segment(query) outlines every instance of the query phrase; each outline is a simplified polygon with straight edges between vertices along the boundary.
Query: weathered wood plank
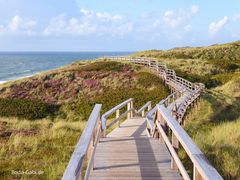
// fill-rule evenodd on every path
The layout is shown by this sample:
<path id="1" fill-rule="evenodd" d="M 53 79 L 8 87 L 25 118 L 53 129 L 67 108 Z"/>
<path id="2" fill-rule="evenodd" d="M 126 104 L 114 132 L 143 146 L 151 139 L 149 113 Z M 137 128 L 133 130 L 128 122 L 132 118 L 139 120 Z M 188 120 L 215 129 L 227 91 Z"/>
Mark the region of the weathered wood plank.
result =
<path id="1" fill-rule="evenodd" d="M 132 179 L 133 177 L 138 178 L 153 178 L 157 177 L 157 179 L 182 179 L 178 172 L 171 169 L 171 157 L 167 148 L 165 144 L 161 143 L 156 139 L 146 136 L 146 123 L 144 118 L 131 118 L 123 122 L 120 126 L 115 129 L 104 138 L 102 138 L 99 144 L 95 155 L 94 168 L 90 174 L 90 179 L 98 178 L 102 177 L 104 179 L 113 178 L 114 176 L 115 179 L 128 177 Z"/>
<path id="2" fill-rule="evenodd" d="M 91 141 L 93 137 L 92 138 L 97 122 L 97 121 L 100 115 L 101 106 L 103 106 L 100 104 L 96 104 L 88 120 L 86 127 L 85 127 L 81 137 L 72 155 L 69 163 L 63 175 L 62 180 L 70 180 L 68 179 L 74 180 L 76 179 L 77 180 L 78 178 L 81 174 L 82 166 L 83 166 L 84 158 L 86 154 Z"/>
<path id="3" fill-rule="evenodd" d="M 198 170 L 198 171 L 204 179 L 222 179 L 222 178 L 216 170 L 209 162 L 204 155 L 200 150 L 195 144 L 189 136 L 179 124 L 171 115 L 170 111 L 166 109 L 163 105 L 157 105 L 158 109 L 161 113 L 166 122 L 171 129 L 173 134 L 174 134 L 190 158 L 194 165 Z"/>

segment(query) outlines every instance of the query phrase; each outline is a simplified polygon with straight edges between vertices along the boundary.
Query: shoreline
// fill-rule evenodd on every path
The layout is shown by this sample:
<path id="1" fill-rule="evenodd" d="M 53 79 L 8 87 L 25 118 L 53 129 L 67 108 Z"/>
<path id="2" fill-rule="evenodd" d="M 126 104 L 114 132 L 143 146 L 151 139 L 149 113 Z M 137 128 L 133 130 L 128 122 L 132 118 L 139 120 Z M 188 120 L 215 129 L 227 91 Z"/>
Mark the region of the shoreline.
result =
<path id="1" fill-rule="evenodd" d="M 68 64 L 66 64 L 62 66 L 60 66 L 56 68 L 48 69 L 36 72 L 35 73 L 24 76 L 20 76 L 12 79 L 4 80 L 0 80 L 0 85 L 11 82 L 12 81 L 14 81 L 21 80 L 21 79 L 33 77 L 33 76 L 38 75 L 42 73 L 50 71 L 59 69 L 70 65 L 74 63 L 79 61 L 86 62 L 96 61 L 98 59 L 93 59 L 91 60 L 76 60 Z"/>
<path id="2" fill-rule="evenodd" d="M 12 79 L 6 80 L 2 80 L 0 81 L 0 85 L 13 81 L 20 80 L 22 79 L 31 77 L 38 74 L 42 72 L 44 72 L 45 71 L 41 71 L 41 72 L 35 73 L 31 75 L 23 76 Z"/>

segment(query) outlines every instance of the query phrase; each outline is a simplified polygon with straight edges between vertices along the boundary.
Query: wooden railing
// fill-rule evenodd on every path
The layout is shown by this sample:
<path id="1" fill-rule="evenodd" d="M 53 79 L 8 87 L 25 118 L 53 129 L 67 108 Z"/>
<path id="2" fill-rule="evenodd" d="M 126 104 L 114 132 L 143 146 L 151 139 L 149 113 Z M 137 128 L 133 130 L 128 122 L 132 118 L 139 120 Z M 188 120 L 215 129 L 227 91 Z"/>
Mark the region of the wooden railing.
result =
<path id="1" fill-rule="evenodd" d="M 151 101 L 148 102 L 144 105 L 138 110 L 135 109 L 133 105 L 133 98 L 131 98 L 127 100 L 116 106 L 105 113 L 102 116 L 101 120 L 102 124 L 103 135 L 105 138 L 107 130 L 107 129 L 114 125 L 114 124 L 118 123 L 118 126 L 120 126 L 120 120 L 127 116 L 127 118 L 131 118 L 134 116 L 139 116 L 145 117 L 147 113 L 147 112 L 151 110 Z M 114 119 L 110 118 L 111 122 L 107 123 L 108 120 L 107 120 L 113 113 L 116 113 L 116 117 Z M 120 110 L 125 107 L 127 107 L 127 110 L 124 112 L 120 114 Z"/>
<path id="2" fill-rule="evenodd" d="M 83 177 L 83 165 L 85 157 L 87 156 L 87 167 L 84 175 L 84 179 L 88 179 L 89 173 L 92 168 L 94 168 L 94 154 L 100 137 L 105 137 L 107 129 L 116 123 L 120 124 L 120 120 L 127 116 L 127 117 L 132 119 L 133 115 L 138 116 L 146 117 L 147 123 L 147 131 L 149 136 L 160 139 L 160 141 L 165 143 L 172 157 L 171 166 L 174 169 L 178 169 L 184 179 L 190 179 L 190 178 L 178 155 L 179 145 L 181 145 L 190 158 L 193 164 L 193 179 L 212 179 L 217 180 L 222 178 L 215 169 L 208 161 L 204 155 L 184 130 L 181 126 L 184 117 L 187 111 L 196 101 L 204 88 L 204 85 L 200 83 L 192 83 L 182 78 L 177 76 L 174 70 L 168 69 L 166 65 L 159 62 L 151 58 L 140 58 L 118 57 L 103 57 L 107 59 L 130 61 L 136 64 L 141 64 L 146 66 L 164 80 L 167 85 L 171 88 L 172 93 L 166 98 L 161 101 L 152 109 L 151 102 L 148 102 L 137 111 L 133 106 L 133 98 L 129 99 L 120 104 L 103 114 L 100 121 L 100 115 L 101 105 L 99 104 L 95 105 L 85 128 L 62 178 L 64 180 L 75 180 Z M 120 114 L 121 108 L 127 107 L 126 111 Z M 110 116 L 116 112 L 116 119 Z M 108 119 L 112 121 L 108 124 Z"/>
<path id="3" fill-rule="evenodd" d="M 205 156 L 198 147 L 197 147 L 189 136 L 180 125 L 172 115 L 168 109 L 162 105 L 157 105 L 157 113 L 155 117 L 154 128 L 154 132 L 153 137 L 159 138 L 161 142 L 165 142 L 172 156 L 171 165 L 172 169 L 178 169 L 184 179 L 190 179 L 190 178 L 185 169 L 180 159 L 179 158 L 178 153 L 179 145 L 181 145 L 191 160 L 193 164 L 193 179 L 210 179 L 217 180 L 222 178 L 213 166 L 209 162 Z M 168 138 L 171 137 L 171 140 Z"/>
<path id="4" fill-rule="evenodd" d="M 127 100 L 111 109 L 102 115 L 101 121 L 102 121 L 103 136 L 105 137 L 106 135 L 106 130 L 113 125 L 118 122 L 118 125 L 120 125 L 120 120 L 125 117 L 127 116 L 129 118 L 133 117 L 133 114 L 135 109 L 133 107 L 133 98 L 131 98 Z M 113 120 L 108 124 L 107 123 L 107 118 L 111 115 L 113 114 L 116 113 L 116 118 Z M 125 106 L 127 106 L 127 110 L 124 113 L 120 114 L 120 109 L 124 107 Z"/>
<path id="5" fill-rule="evenodd" d="M 127 116 L 127 118 L 132 118 L 134 114 L 136 116 L 140 114 L 143 117 L 147 116 L 145 112 L 149 111 L 151 108 L 151 102 L 149 101 L 138 110 L 133 107 L 133 98 L 131 98 L 114 107 L 102 115 L 102 117 L 100 116 L 101 104 L 96 104 L 88 120 L 81 137 L 72 155 L 68 165 L 61 180 L 69 180 L 88 179 L 90 171 L 94 168 L 94 157 L 97 145 L 99 141 L 100 137 L 106 137 L 106 130 L 116 123 L 120 124 L 120 120 Z M 107 124 L 107 119 L 116 112 L 116 118 Z M 126 105 L 127 109 L 124 113 L 120 114 L 120 110 L 125 107 Z M 85 173 L 83 173 L 83 167 L 85 161 L 87 165 Z"/>
<path id="6" fill-rule="evenodd" d="M 145 117 L 148 111 L 149 112 L 150 111 L 152 107 L 151 102 L 150 100 L 149 102 L 148 102 L 144 105 L 137 111 L 135 111 L 136 116 L 137 115 L 140 115 L 140 113 L 142 117 Z"/>
<path id="7" fill-rule="evenodd" d="M 66 169 L 62 178 L 62 180 L 76 180 L 80 179 L 84 176 L 84 179 L 88 179 L 89 174 L 91 169 L 93 168 L 94 160 L 94 156 L 97 144 L 101 135 L 101 125 L 100 116 L 101 104 L 96 104 L 87 122 L 86 126 L 83 131 L 80 139 L 72 155 L 69 163 Z M 87 157 L 87 168 L 84 175 L 83 171 L 83 166 L 85 161 L 85 157 Z"/>
<path id="8" fill-rule="evenodd" d="M 184 150 L 190 158 L 193 164 L 193 179 L 212 179 L 217 180 L 222 178 L 213 166 L 210 164 L 205 156 L 195 144 L 182 127 L 184 117 L 187 111 L 191 106 L 195 104 L 204 88 L 204 85 L 200 83 L 192 83 L 189 81 L 176 75 L 175 70 L 168 69 L 166 65 L 159 62 L 155 59 L 151 58 L 145 58 L 139 57 L 135 58 L 129 57 L 103 57 L 106 59 L 126 61 L 132 62 L 136 64 L 141 64 L 146 66 L 164 80 L 166 84 L 170 87 L 173 92 L 165 99 L 161 101 L 152 109 L 150 109 L 146 115 L 147 125 L 147 131 L 150 137 L 159 138 L 161 142 L 164 142 L 168 148 L 170 153 L 172 157 L 171 167 L 174 169 L 178 169 L 184 179 L 190 179 L 190 178 L 178 155 L 179 144 L 180 146 L 180 143 Z M 171 141 L 169 138 L 170 135 Z"/>

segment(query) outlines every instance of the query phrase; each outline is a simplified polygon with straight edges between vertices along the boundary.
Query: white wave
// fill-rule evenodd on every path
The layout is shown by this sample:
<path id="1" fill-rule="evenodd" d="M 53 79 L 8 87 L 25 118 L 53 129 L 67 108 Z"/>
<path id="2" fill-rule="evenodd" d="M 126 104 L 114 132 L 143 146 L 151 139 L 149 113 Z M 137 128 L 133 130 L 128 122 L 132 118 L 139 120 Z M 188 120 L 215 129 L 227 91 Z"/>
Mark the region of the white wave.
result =
<path id="1" fill-rule="evenodd" d="M 4 81 L 0 81 L 0 84 L 6 83 L 6 82 L 18 80 L 26 78 L 29 78 L 37 74 L 36 72 L 35 74 L 24 76 L 11 79 L 9 79 Z"/>

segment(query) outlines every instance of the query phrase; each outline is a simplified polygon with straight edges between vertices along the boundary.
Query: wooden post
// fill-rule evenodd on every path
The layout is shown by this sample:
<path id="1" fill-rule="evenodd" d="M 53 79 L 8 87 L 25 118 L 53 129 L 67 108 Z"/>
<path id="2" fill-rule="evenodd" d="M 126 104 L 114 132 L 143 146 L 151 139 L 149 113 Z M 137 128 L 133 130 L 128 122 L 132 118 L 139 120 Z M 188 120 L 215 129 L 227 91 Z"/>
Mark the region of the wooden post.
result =
<path id="1" fill-rule="evenodd" d="M 120 111 L 119 108 L 116 112 L 116 120 L 120 115 Z M 120 127 L 120 119 L 118 122 L 118 127 Z"/>
<path id="2" fill-rule="evenodd" d="M 148 108 L 148 112 L 149 111 L 152 109 L 151 104 L 149 104 Z"/>
<path id="3" fill-rule="evenodd" d="M 90 144 L 87 151 L 87 160 L 88 162 L 91 157 L 94 145 L 94 141 L 92 136 Z"/>
<path id="4" fill-rule="evenodd" d="M 145 115 L 145 110 L 143 110 L 142 113 L 142 117 L 146 116 Z"/>
<path id="5" fill-rule="evenodd" d="M 127 106 L 127 111 L 128 111 L 133 108 L 133 101 L 132 101 L 128 103 Z M 129 119 L 133 117 L 133 111 L 132 110 L 128 113 L 127 118 Z"/>
<path id="6" fill-rule="evenodd" d="M 202 179 L 201 175 L 195 166 L 194 165 L 194 169 L 193 172 L 194 170 L 193 175 L 193 180 L 203 180 L 203 177 Z"/>
<path id="7" fill-rule="evenodd" d="M 133 99 L 130 103 L 130 108 L 133 109 Z M 131 110 L 130 115 L 131 119 L 133 116 L 133 110 Z"/>
<path id="8" fill-rule="evenodd" d="M 173 132 L 172 134 L 172 145 L 176 152 L 177 154 L 178 152 L 179 146 L 179 142 L 177 138 L 174 134 Z M 178 167 L 176 163 L 173 158 L 172 156 L 171 158 L 171 168 L 175 170 L 178 170 Z"/>
<path id="9" fill-rule="evenodd" d="M 127 105 L 127 111 L 129 111 L 131 108 L 131 103 L 130 101 Z M 132 118 L 131 117 L 131 112 L 128 112 L 127 116 L 128 119 Z"/>
<path id="10" fill-rule="evenodd" d="M 165 122 L 159 110 L 157 112 L 157 121 L 161 123 L 160 124 L 163 128 L 165 132 Z M 159 139 L 160 143 L 164 143 L 164 140 L 162 136 L 161 135 L 160 133 Z"/>

